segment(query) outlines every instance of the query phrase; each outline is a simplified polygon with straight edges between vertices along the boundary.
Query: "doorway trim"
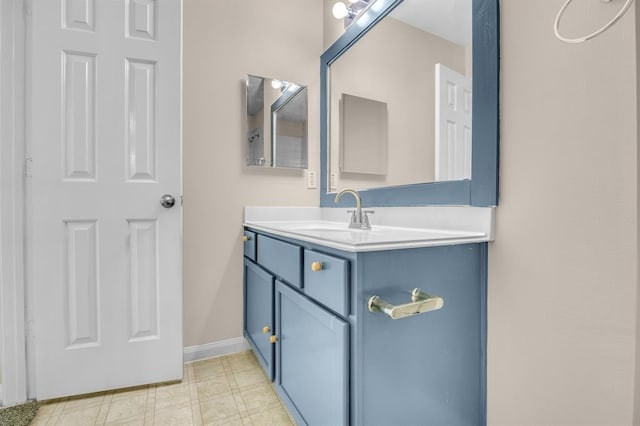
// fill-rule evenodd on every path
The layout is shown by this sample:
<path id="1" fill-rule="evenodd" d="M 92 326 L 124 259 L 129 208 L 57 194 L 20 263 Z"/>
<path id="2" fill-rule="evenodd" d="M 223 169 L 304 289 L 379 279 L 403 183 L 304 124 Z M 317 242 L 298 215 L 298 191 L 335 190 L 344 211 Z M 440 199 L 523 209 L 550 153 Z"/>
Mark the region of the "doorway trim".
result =
<path id="1" fill-rule="evenodd" d="M 0 399 L 2 406 L 10 406 L 25 402 L 27 398 L 25 307 L 24 250 L 24 190 L 25 108 L 25 24 L 25 0 L 3 0 L 0 5 L 0 203 L 3 207 L 0 213 L 0 369 L 2 379 Z"/>

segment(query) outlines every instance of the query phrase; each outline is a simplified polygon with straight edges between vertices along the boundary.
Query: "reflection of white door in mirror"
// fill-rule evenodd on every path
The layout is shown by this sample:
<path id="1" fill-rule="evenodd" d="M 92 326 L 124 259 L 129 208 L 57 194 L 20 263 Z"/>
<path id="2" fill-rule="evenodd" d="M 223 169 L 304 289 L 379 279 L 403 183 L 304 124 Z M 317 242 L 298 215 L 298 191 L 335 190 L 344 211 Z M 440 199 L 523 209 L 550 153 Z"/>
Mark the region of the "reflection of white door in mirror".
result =
<path id="1" fill-rule="evenodd" d="M 471 80 L 459 73 L 439 63 L 435 67 L 435 111 L 436 115 L 435 138 L 435 175 L 436 181 L 471 179 L 471 153 L 472 87 Z"/>

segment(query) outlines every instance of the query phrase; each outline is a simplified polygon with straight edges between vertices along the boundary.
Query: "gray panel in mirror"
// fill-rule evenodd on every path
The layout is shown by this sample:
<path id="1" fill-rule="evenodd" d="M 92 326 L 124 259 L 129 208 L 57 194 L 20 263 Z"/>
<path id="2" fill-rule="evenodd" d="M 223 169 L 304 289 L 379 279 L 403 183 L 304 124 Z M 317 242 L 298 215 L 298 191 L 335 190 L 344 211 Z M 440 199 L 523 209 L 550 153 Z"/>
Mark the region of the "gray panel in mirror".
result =
<path id="1" fill-rule="evenodd" d="M 388 151 L 388 115 L 386 103 L 374 100 L 346 94 L 342 94 L 340 102 L 340 171 L 344 173 L 387 175 Z"/>
<path id="2" fill-rule="evenodd" d="M 329 112 L 329 172 L 337 187 L 329 188 L 329 192 L 345 187 L 360 189 L 391 187 L 444 180 L 470 179 L 471 169 L 471 110 L 466 121 L 447 109 L 464 107 L 464 90 L 468 92 L 466 105 L 470 107 L 472 64 L 472 0 L 405 0 L 330 65 Z M 341 146 L 340 133 L 349 124 L 339 122 L 346 118 L 338 108 L 343 93 L 385 102 L 388 107 L 388 160 L 385 173 L 350 173 L 341 162 L 341 154 L 350 148 Z M 439 65 L 466 79 L 466 83 L 450 80 L 447 75 L 435 72 Z"/>
<path id="3" fill-rule="evenodd" d="M 308 124 L 307 87 L 298 84 L 281 80 L 252 75 L 248 75 L 246 82 L 246 166 L 297 168 L 306 168 L 308 161 Z"/>

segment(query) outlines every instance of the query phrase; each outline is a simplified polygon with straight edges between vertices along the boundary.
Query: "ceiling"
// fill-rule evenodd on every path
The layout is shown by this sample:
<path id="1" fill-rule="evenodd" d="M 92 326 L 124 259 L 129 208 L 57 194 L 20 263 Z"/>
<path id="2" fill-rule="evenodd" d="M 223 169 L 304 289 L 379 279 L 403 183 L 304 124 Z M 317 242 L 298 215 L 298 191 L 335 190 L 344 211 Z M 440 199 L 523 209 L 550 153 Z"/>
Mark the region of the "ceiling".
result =
<path id="1" fill-rule="evenodd" d="M 467 47 L 471 47 L 472 35 L 472 0 L 404 0 L 398 7 L 391 12 L 390 16 L 422 30 L 436 35 L 459 45 Z"/>

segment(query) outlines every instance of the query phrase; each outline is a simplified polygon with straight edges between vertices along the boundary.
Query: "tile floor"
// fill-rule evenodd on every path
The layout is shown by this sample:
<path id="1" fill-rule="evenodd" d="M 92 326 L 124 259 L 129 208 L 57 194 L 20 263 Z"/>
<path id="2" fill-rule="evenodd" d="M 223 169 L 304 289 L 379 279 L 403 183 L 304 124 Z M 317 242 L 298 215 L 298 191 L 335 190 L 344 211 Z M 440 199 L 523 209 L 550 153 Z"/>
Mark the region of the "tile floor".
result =
<path id="1" fill-rule="evenodd" d="M 295 425 L 251 351 L 186 364 L 183 382 L 153 385 L 42 402 L 38 414 L 31 424 L 35 426 L 48 425 L 74 426 L 103 425 L 176 425 L 180 426 L 199 425 Z"/>

